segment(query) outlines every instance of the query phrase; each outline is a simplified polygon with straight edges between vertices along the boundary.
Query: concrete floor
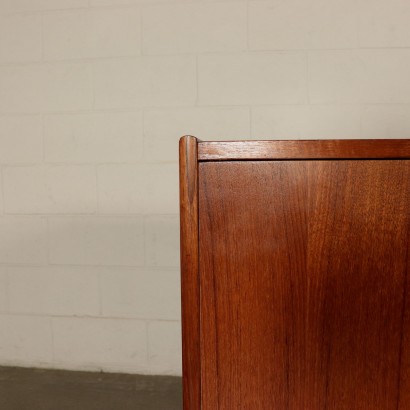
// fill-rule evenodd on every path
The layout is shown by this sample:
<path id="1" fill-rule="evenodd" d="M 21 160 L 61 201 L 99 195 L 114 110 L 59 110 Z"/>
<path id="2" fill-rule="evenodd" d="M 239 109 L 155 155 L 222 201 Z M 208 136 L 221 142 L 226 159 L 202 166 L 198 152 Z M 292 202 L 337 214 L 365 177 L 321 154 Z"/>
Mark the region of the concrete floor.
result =
<path id="1" fill-rule="evenodd" d="M 181 379 L 177 377 L 147 376 L 64 371 L 0 367 L 0 410 L 7 410 L 145 410 L 182 410 L 181 389 L 182 391 Z"/>

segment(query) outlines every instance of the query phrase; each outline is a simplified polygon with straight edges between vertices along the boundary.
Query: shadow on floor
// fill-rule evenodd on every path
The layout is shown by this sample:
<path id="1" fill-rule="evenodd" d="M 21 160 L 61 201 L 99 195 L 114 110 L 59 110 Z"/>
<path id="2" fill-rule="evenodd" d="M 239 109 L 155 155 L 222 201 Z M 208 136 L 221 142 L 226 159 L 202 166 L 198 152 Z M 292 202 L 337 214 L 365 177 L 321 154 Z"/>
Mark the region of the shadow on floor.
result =
<path id="1" fill-rule="evenodd" d="M 127 375 L 85 372 L 0 367 L 0 410 L 146 410 L 182 410 L 182 400 L 181 396 L 182 386 L 181 378 L 175 377 Z"/>

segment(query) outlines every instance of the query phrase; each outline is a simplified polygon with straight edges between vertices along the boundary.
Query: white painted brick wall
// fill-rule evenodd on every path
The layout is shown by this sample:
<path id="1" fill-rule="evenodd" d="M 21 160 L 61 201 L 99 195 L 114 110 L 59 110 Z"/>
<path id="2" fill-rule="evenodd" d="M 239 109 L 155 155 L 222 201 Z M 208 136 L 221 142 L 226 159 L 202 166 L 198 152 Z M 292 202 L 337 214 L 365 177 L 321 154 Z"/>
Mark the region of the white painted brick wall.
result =
<path id="1" fill-rule="evenodd" d="M 143 153 L 143 118 L 142 111 L 133 111 L 131 112 L 118 112 L 63 114 L 45 115 L 44 120 L 44 161 L 51 163 L 82 163 L 86 164 L 111 163 L 134 163 L 142 159 Z"/>
<path id="2" fill-rule="evenodd" d="M 178 189 L 178 138 L 185 133 L 212 140 L 256 138 L 300 139 L 325 138 L 410 138 L 410 6 L 408 0 L 311 0 L 27 0 L 0 0 L 0 364 L 165 374 L 181 374 Z"/>
<path id="3" fill-rule="evenodd" d="M 0 167 L 0 194 L 1 192 L 0 199 L 0 219 L 4 212 L 3 195 L 3 191 L 2 174 L 2 167 Z"/>
<path id="4" fill-rule="evenodd" d="M 51 317 L 43 316 L 28 316 L 8 314 L 1 314 L 0 319 L 1 340 L 0 349 L 0 360 L 3 365 L 9 365 L 22 364 L 26 366 L 50 367 L 53 362 L 53 337 L 51 323 Z"/>
<path id="5" fill-rule="evenodd" d="M 125 217 L 121 216 L 83 216 L 79 217 L 67 216 L 49 218 L 48 225 L 48 239 L 49 263 L 63 265 L 120 266 L 144 266 L 144 225 L 142 216 Z"/>
<path id="6" fill-rule="evenodd" d="M 176 370 L 181 372 L 181 361 L 179 358 L 179 353 L 182 349 L 180 336 L 181 332 L 181 327 L 179 322 L 163 321 L 154 321 L 149 323 L 148 328 L 148 353 L 150 364 L 154 373 L 163 374 L 168 374 Z"/>
<path id="7" fill-rule="evenodd" d="M 92 67 L 90 63 L 69 63 L 60 64 L 52 63 L 47 64 L 19 65 L 8 65 L 0 67 L 0 113 L 31 113 L 54 112 L 92 109 L 94 100 Z"/>
<path id="8" fill-rule="evenodd" d="M 48 255 L 47 242 L 47 221 L 45 217 L 27 216 L 11 216 L 5 215 L 0 218 L 0 265 L 18 264 L 39 265 L 47 264 Z"/>
<path id="9" fill-rule="evenodd" d="M 171 163 L 141 163 L 139 164 L 119 164 L 99 165 L 97 169 L 98 188 L 99 196 L 99 211 L 102 213 L 117 214 L 122 214 L 178 213 L 178 186 L 179 180 L 177 167 Z"/>
<path id="10" fill-rule="evenodd" d="M 4 208 L 7 214 L 71 214 L 80 214 L 95 213 L 97 207 L 96 176 L 95 168 L 90 165 L 56 165 L 52 166 L 42 165 L 35 166 L 8 166 L 3 168 L 3 189 L 5 200 Z"/>
<path id="11" fill-rule="evenodd" d="M 0 313 L 4 313 L 8 311 L 8 301 L 7 282 L 7 268 L 2 266 L 0 266 Z"/>
<path id="12" fill-rule="evenodd" d="M 139 9 L 124 9 L 113 9 L 69 11 L 45 14 L 43 22 L 44 56 L 45 60 L 59 60 L 137 55 L 141 54 L 141 13 Z"/>
<path id="13" fill-rule="evenodd" d="M 245 51 L 247 41 L 247 6 L 245 2 L 223 2 L 214 4 L 203 2 L 205 3 L 161 5 L 144 8 L 143 17 L 143 33 L 144 37 L 143 50 L 148 54 L 168 54 L 214 52 Z"/>
<path id="14" fill-rule="evenodd" d="M 9 312 L 15 314 L 52 315 L 83 316 L 98 316 L 100 312 L 99 272 L 96 268 L 74 267 L 65 266 L 61 267 L 55 266 L 30 266 L 26 267 L 18 266 L 11 266 L 7 268 L 9 304 Z"/>
<path id="15" fill-rule="evenodd" d="M 143 320 L 131 320 L 116 318 L 84 318 L 54 317 L 52 320 L 54 360 L 57 366 L 72 368 L 82 368 L 90 370 L 96 370 L 100 368 L 107 368 L 111 370 L 130 372 L 140 371 L 146 373 L 149 369 L 147 349 L 147 323 Z"/>
<path id="16" fill-rule="evenodd" d="M 34 15 L 16 14 L 18 15 L 8 15 L 0 16 L 0 64 L 4 63 L 21 62 L 41 61 L 42 55 L 42 28 L 41 15 L 36 14 Z"/>
<path id="17" fill-rule="evenodd" d="M 410 49 L 366 49 L 353 50 L 317 51 L 312 52 L 309 57 L 309 93 L 311 102 L 322 104 L 347 103 L 349 104 L 410 103 Z"/>
<path id="18" fill-rule="evenodd" d="M 170 267 L 179 267 L 179 241 L 175 241 L 175 232 L 179 230 L 179 218 L 175 215 L 156 215 L 154 216 L 147 216 L 145 219 L 145 236 L 146 262 L 147 266 Z"/>
<path id="19" fill-rule="evenodd" d="M 326 48 L 353 48 L 358 46 L 357 26 L 358 14 L 356 8 L 357 0 L 323 0 L 307 1 L 303 0 L 270 1 L 250 1 L 249 6 L 249 45 L 252 50 L 295 50 Z"/>
<path id="20" fill-rule="evenodd" d="M 250 53 L 218 55 L 203 55 L 198 58 L 198 101 L 200 105 L 240 105 L 295 104 L 306 103 L 308 96 L 306 80 L 306 54 L 293 52 L 279 53 Z"/>
<path id="21" fill-rule="evenodd" d="M 195 103 L 196 97 L 196 62 L 193 56 L 147 56 L 138 58 L 99 60 L 94 62 L 94 104 L 96 109 L 115 109 L 138 108 L 146 106 L 173 106 L 190 105 Z"/>
<path id="22" fill-rule="evenodd" d="M 2 0 L 0 4 L 0 12 L 14 12 L 35 11 L 35 12 L 47 10 L 55 10 L 62 9 L 79 8 L 88 7 L 88 0 Z"/>
<path id="23" fill-rule="evenodd" d="M 334 138 L 361 138 L 361 133 L 360 128 L 361 120 L 360 111 L 355 106 L 345 105 L 340 106 L 326 105 L 305 105 L 278 106 L 261 106 L 252 108 L 252 134 L 265 138 L 269 138 L 272 133 L 279 136 L 283 139 L 308 139 L 327 138 L 330 134 Z"/>
<path id="24" fill-rule="evenodd" d="M 158 319 L 179 321 L 180 317 L 180 299 L 179 270 L 162 268 L 160 269 L 144 268 L 123 268 L 116 267 L 112 268 L 100 268 L 102 312 L 103 316 L 113 317 L 136 318 L 154 320 Z"/>
<path id="25" fill-rule="evenodd" d="M 0 162 L 2 165 L 7 164 L 30 164 L 34 163 L 38 164 L 43 161 L 43 148 L 42 144 L 43 134 L 43 123 L 41 115 L 35 115 L 25 116 L 18 115 L 14 116 L 0 116 Z"/>

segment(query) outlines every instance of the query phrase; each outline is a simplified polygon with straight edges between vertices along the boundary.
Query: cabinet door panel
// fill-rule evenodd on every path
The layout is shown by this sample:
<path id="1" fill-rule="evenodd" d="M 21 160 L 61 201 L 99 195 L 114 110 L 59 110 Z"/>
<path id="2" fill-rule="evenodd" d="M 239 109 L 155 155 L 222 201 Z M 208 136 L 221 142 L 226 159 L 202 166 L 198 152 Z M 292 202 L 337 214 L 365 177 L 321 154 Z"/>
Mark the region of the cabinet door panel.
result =
<path id="1" fill-rule="evenodd" d="M 408 290 L 406 286 L 409 240 L 410 168 L 407 160 L 339 160 L 335 161 L 258 161 L 204 162 L 199 164 L 199 229 L 200 245 L 202 408 L 207 410 L 258 409 L 318 409 L 397 409 L 400 389 L 408 388 L 407 371 L 400 371 L 402 359 L 408 357 L 403 328 Z"/>

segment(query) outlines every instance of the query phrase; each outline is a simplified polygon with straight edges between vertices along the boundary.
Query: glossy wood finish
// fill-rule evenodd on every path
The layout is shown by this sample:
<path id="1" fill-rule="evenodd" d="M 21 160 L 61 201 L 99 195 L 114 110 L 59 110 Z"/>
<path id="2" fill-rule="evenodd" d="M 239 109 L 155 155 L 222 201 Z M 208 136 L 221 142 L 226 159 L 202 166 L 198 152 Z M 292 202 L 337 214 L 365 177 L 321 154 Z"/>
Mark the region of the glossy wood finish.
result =
<path id="1" fill-rule="evenodd" d="M 301 384 L 306 373 L 300 370 L 304 363 L 303 352 L 304 318 L 301 314 L 305 306 L 306 286 L 305 249 L 307 217 L 304 206 L 307 184 L 303 181 L 307 165 L 300 161 L 293 164 L 239 163 L 200 163 L 200 259 L 201 285 L 202 403 L 203 409 L 288 409 L 294 387 Z M 290 361 L 288 349 L 295 346 L 291 354 L 296 356 Z M 290 287 L 294 289 L 293 301 L 290 297 Z M 294 334 L 289 332 L 289 327 L 295 330 Z M 294 196 L 300 200 L 291 201 Z"/>
<path id="2" fill-rule="evenodd" d="M 199 280 L 198 215 L 198 184 L 197 138 L 189 136 L 182 137 L 179 145 L 180 175 L 180 216 L 181 248 L 181 278 L 182 314 L 183 374 L 183 402 L 184 410 L 200 410 L 200 325 L 199 320 L 200 312 L 199 308 L 200 296 Z"/>
<path id="3" fill-rule="evenodd" d="M 198 157 L 199 161 L 220 160 L 295 159 L 361 159 L 378 158 L 382 159 L 391 158 L 410 158 L 410 140 L 301 140 L 297 141 L 285 140 L 283 141 L 241 141 L 219 142 L 200 142 L 198 146 Z"/>
<path id="4" fill-rule="evenodd" d="M 399 391 L 399 403 L 398 410 L 408 410 L 410 407 L 410 276 L 409 271 L 406 278 L 405 301 L 403 316 L 403 333 L 401 349 L 401 369 Z M 408 256 L 408 266 L 410 266 L 410 256 Z"/>
<path id="5" fill-rule="evenodd" d="M 281 141 L 210 143 L 184 136 L 180 144 L 181 228 L 184 400 L 184 410 L 286 410 L 410 410 L 410 160 L 410 140 L 338 141 Z"/>
<path id="6" fill-rule="evenodd" d="M 401 358 L 408 355 L 408 346 L 403 338 L 403 313 L 405 304 L 409 241 L 410 161 L 266 161 L 262 162 L 231 162 L 201 163 L 199 170 L 201 313 L 202 410 L 254 409 L 365 410 L 369 409 L 392 410 L 398 408 Z M 408 401 L 403 408 L 410 408 Z"/>
<path id="7" fill-rule="evenodd" d="M 308 252 L 309 297 L 307 318 L 309 347 L 308 356 L 309 375 L 316 375 L 315 386 L 311 385 L 310 408 L 351 409 L 397 409 L 401 391 L 400 380 L 402 356 L 409 348 L 403 344 L 405 339 L 403 316 L 408 296 L 406 285 L 409 272 L 410 172 L 410 161 L 339 161 L 312 163 L 308 172 L 309 201 Z"/>

